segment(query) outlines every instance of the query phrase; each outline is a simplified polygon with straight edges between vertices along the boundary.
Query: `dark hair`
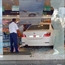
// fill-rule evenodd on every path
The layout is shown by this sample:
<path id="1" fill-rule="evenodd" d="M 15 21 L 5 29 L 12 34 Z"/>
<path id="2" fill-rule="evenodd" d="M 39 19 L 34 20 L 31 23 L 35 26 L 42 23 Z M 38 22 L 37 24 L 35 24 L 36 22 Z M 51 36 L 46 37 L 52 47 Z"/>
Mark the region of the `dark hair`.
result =
<path id="1" fill-rule="evenodd" d="M 15 19 L 14 17 L 12 20 L 13 22 L 17 20 Z"/>

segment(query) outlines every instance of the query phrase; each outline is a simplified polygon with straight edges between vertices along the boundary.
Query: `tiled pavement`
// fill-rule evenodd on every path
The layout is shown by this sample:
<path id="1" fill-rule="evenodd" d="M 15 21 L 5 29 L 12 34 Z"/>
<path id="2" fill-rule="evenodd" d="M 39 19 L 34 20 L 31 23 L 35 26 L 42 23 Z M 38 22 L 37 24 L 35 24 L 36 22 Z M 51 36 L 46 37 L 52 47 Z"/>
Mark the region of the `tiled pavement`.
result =
<path id="1" fill-rule="evenodd" d="M 16 54 L 14 55 L 15 54 L 3 55 L 3 58 L 1 55 L 2 59 L 1 57 L 0 60 L 56 60 L 54 59 L 59 60 L 64 60 L 65 58 L 64 54 L 54 54 L 56 55 L 53 54 L 54 50 L 52 49 L 45 49 L 44 47 L 44 50 L 40 52 L 40 50 L 41 50 L 43 49 L 35 50 L 36 51 L 32 50 L 31 54 L 27 55 L 29 54 L 25 55 L 25 54 L 20 55 L 22 54 L 18 55 L 20 54 Z M 27 49 L 22 48 L 24 49 L 19 50 L 21 51 L 25 50 L 24 51 Z M 28 52 L 27 50 L 26 52 Z M 29 49 L 28 48 L 28 50 L 29 50 Z"/>

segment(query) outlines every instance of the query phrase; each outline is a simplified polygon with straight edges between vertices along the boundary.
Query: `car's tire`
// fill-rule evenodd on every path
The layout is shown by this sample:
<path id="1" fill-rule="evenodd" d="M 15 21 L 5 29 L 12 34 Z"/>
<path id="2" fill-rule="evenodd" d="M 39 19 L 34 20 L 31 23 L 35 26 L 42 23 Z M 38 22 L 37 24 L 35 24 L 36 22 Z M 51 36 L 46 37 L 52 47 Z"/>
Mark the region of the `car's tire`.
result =
<path id="1" fill-rule="evenodd" d="M 37 15 L 32 13 L 27 16 L 31 17 L 35 17 Z"/>
<path id="2" fill-rule="evenodd" d="M 51 49 L 55 48 L 53 47 L 55 46 L 50 46 Z"/>
<path id="3" fill-rule="evenodd" d="M 53 49 L 55 47 L 53 46 L 44 46 L 44 48 L 48 48 Z"/>
<path id="4" fill-rule="evenodd" d="M 28 45 L 23 46 L 26 48 L 28 48 Z"/>

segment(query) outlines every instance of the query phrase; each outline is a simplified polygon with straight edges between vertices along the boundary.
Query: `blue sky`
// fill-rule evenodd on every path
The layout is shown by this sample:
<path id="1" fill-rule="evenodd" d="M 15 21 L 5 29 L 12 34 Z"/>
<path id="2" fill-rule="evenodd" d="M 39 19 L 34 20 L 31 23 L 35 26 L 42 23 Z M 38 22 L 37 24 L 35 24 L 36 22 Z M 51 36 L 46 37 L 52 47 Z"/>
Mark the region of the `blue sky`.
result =
<path id="1" fill-rule="evenodd" d="M 21 0 L 19 1 L 20 5 L 20 11 L 25 10 L 30 12 L 34 12 L 41 11 L 43 10 L 44 0 Z"/>

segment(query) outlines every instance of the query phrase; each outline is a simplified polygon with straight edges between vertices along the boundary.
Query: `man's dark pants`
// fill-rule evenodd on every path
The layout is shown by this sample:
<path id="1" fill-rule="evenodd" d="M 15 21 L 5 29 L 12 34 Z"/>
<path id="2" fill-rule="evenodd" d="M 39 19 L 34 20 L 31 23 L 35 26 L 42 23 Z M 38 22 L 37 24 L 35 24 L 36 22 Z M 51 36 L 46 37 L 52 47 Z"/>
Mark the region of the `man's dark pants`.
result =
<path id="1" fill-rule="evenodd" d="M 17 33 L 10 33 L 10 40 L 11 52 L 13 52 L 14 51 L 14 47 L 15 48 L 15 52 L 18 52 L 18 48 L 17 39 Z"/>

